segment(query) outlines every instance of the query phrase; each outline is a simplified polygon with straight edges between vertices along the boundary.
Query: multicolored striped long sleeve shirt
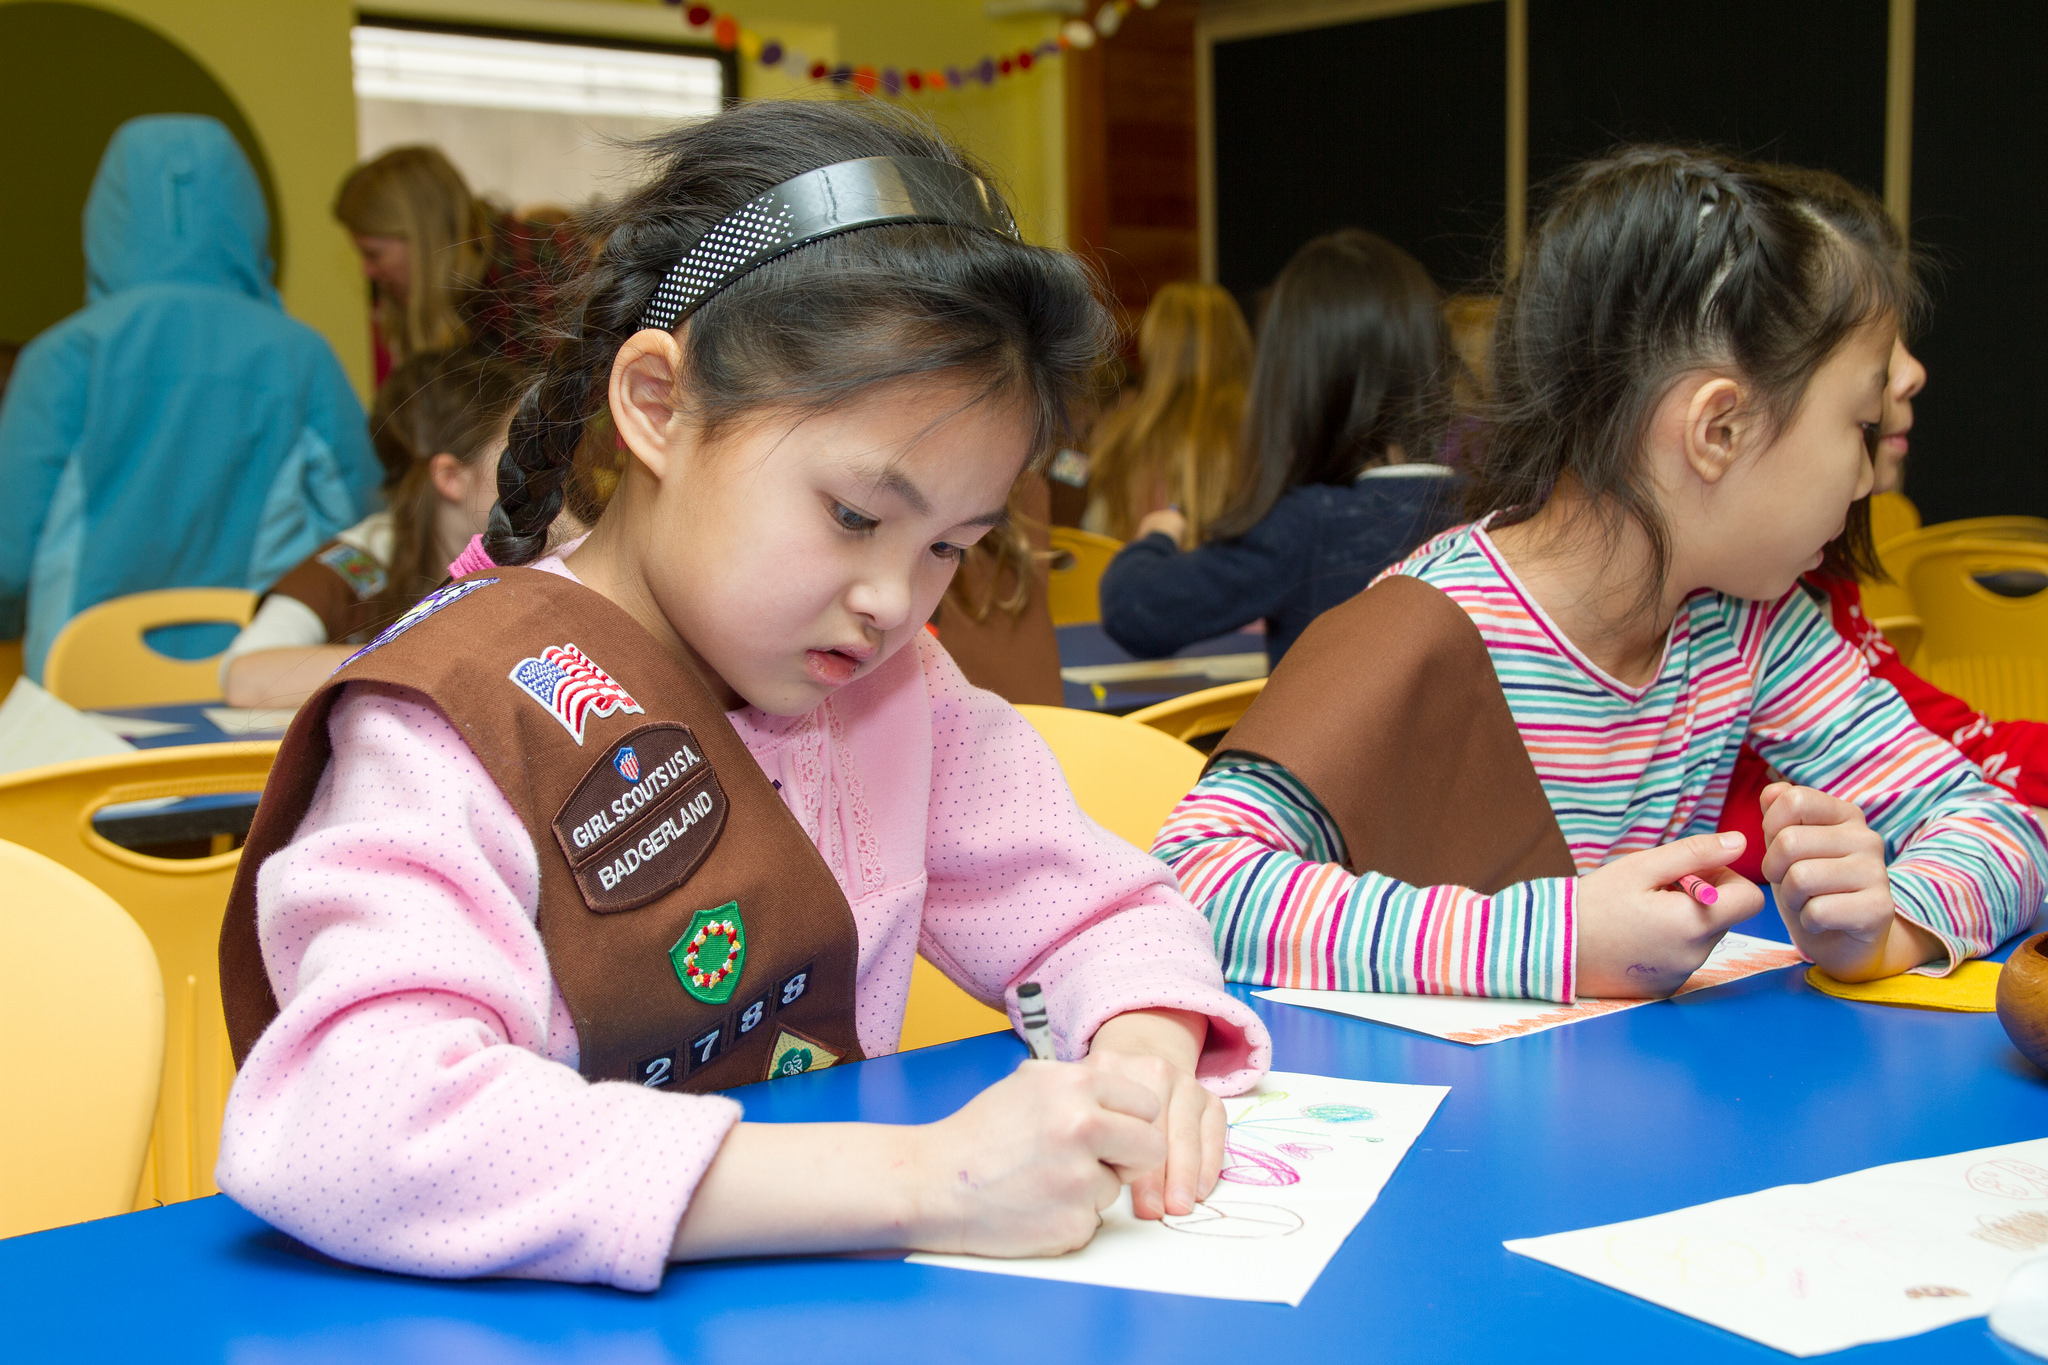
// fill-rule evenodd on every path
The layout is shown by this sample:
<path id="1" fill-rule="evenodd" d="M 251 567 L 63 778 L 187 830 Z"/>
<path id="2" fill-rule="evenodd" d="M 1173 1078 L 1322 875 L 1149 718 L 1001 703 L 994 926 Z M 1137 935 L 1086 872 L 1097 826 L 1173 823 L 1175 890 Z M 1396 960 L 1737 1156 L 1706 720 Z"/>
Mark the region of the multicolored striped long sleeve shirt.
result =
<path id="1" fill-rule="evenodd" d="M 1884 840 L 1895 907 L 1946 945 L 1950 960 L 1919 969 L 1939 976 L 2032 923 L 2048 891 L 2048 843 L 2026 808 L 1989 782 L 1952 746 L 1921 728 L 1895 690 L 1871 677 L 1862 656 L 1832 629 L 1824 610 L 1798 587 L 1771 603 L 1700 591 L 1680 605 L 1657 676 L 1644 687 L 1624 686 L 1584 657 L 1521 585 L 1480 525 L 1443 534 L 1392 569 L 1437 586 L 1467 611 L 1480 631 L 1535 768 L 1582 874 L 1616 857 L 1716 828 L 1737 754 L 1745 739 L 1788 779 L 1853 801 Z M 1346 873 L 1341 833 L 1315 797 L 1283 767 L 1242 757 L 1219 761 L 1177 808 L 1153 846 L 1208 918 L 1228 980 L 1309 988 L 1509 996 L 1568 1001 L 1574 998 L 1574 879 L 1523 882 L 1489 897 L 1462 887 L 1413 887 L 1374 873 Z"/>

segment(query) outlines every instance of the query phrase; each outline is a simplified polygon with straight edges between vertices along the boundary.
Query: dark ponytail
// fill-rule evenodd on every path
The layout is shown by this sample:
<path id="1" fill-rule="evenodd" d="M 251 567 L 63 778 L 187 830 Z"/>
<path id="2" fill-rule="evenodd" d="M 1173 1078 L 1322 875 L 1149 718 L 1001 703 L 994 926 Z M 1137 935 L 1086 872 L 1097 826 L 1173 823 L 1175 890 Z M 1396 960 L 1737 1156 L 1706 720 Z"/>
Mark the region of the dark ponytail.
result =
<path id="1" fill-rule="evenodd" d="M 873 385 L 926 376 L 968 384 L 977 398 L 1019 398 L 1034 415 L 1034 450 L 1043 456 L 1063 434 L 1111 330 L 1085 269 L 1068 253 L 1018 244 L 988 231 L 912 223 L 865 229 L 817 241 L 738 278 L 699 308 L 685 325 L 679 399 L 706 439 L 747 413 L 771 410 L 798 418 L 830 407 Z M 979 170 L 921 120 L 883 106 L 805 101 L 746 105 L 643 143 L 654 171 L 645 185 L 603 212 L 591 226 L 602 247 L 585 273 L 570 313 L 576 320 L 514 416 L 485 547 L 499 564 L 525 564 L 542 555 L 591 421 L 604 410 L 611 364 L 667 271 L 717 222 L 786 179 L 835 162 L 877 156 L 928 157 Z"/>

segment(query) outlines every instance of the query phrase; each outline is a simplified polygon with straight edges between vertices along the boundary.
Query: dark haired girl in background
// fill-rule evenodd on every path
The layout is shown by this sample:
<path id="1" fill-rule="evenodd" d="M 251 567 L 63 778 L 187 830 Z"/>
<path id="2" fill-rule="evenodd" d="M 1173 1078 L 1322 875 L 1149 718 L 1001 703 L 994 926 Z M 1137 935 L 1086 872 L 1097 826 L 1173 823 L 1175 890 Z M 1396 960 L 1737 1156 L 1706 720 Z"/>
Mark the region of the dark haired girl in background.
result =
<path id="1" fill-rule="evenodd" d="M 1455 519 L 1457 500 L 1451 471 L 1435 462 L 1432 432 L 1451 373 L 1439 291 L 1415 258 L 1375 234 L 1349 228 L 1315 239 L 1299 250 L 1275 281 L 1262 319 L 1244 428 L 1244 486 L 1199 548 L 1180 548 L 1186 518 L 1172 508 L 1148 516 L 1105 574 L 1100 588 L 1103 630 L 1139 657 L 1159 657 L 1263 618 L 1269 659 L 1276 663 L 1315 616 L 1356 594 L 1391 563 Z"/>
<path id="2" fill-rule="evenodd" d="M 224 995 L 242 1067 L 228 1104 L 217 1179 L 239 1202 L 325 1252 L 361 1264 L 440 1276 L 514 1275 L 654 1288 L 668 1260 L 874 1247 L 1039 1255 L 1085 1244 L 1125 1184 L 1138 1217 L 1191 1210 L 1221 1169 L 1224 1095 L 1254 1084 L 1270 1052 L 1257 1017 L 1224 991 L 1206 929 L 1162 865 L 1084 818 L 1030 722 L 999 697 L 973 689 L 925 628 L 966 549 L 1002 518 L 1012 485 L 1050 449 L 1107 338 L 1107 321 L 1074 257 L 1022 244 L 988 180 L 909 116 L 804 101 L 747 105 L 658 139 L 651 176 L 608 214 L 577 325 L 515 415 L 485 550 L 496 564 L 438 591 L 377 639 L 304 709 L 282 749 L 223 933 Z M 925 1126 L 741 1124 L 739 1104 L 709 1092 L 894 1051 L 919 951 L 982 1001 L 1003 1005 L 1027 979 L 1042 985 L 1058 1062 L 1030 1062 L 949 1117 Z M 622 477 L 591 534 L 545 553 L 587 424 L 605 414 L 628 452 Z"/>
<path id="3" fill-rule="evenodd" d="M 370 420 L 372 443 L 385 470 L 384 490 L 390 505 L 336 535 L 269 587 L 252 619 L 222 655 L 219 667 L 224 699 L 232 706 L 291 708 L 303 702 L 358 648 L 442 581 L 446 563 L 485 526 L 496 495 L 495 472 L 524 376 L 506 361 L 467 352 L 425 352 L 401 363 L 380 386 Z"/>

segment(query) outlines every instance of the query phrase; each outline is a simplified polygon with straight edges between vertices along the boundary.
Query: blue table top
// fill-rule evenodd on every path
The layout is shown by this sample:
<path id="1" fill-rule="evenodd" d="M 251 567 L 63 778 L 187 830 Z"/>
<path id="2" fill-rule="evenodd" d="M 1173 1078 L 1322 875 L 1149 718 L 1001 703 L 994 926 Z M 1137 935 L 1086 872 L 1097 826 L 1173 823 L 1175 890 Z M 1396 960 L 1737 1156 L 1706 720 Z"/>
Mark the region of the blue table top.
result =
<path id="1" fill-rule="evenodd" d="M 147 749 L 280 738 L 282 732 L 231 733 L 220 728 L 205 712 L 225 706 L 221 701 L 144 707 L 107 708 L 94 714 L 144 720 L 186 726 L 184 730 L 166 734 L 129 736 L 127 741 L 140 749 Z"/>
<path id="2" fill-rule="evenodd" d="M 1500 1241 L 1646 1215 L 1777 1184 L 2048 1134 L 2048 1081 L 2010 1047 L 1993 1016 L 1911 1011 L 1828 999 L 1786 969 L 1655 1005 L 1483 1047 L 1467 1047 L 1345 1017 L 1252 1001 L 1273 1030 L 1278 1067 L 1339 1076 L 1451 1086 L 1449 1096 L 1371 1211 L 1299 1308 L 1090 1288 L 904 1264 L 894 1258 L 736 1261 L 674 1268 L 656 1294 L 516 1281 L 440 1282 L 368 1272 L 328 1262 L 220 1197 L 0 1242 L 0 1314 L 11 1360 L 433 1364 L 700 1361 L 811 1365 L 842 1361 L 1239 1362 L 1262 1351 L 1308 1360 L 1580 1362 L 1590 1354 L 1676 1362 L 1787 1359 L 1764 1347 L 1504 1250 Z M 997 1034 L 735 1091 L 754 1120 L 928 1121 L 951 1111 L 1022 1058 L 1014 1038 Z M 1842 1361 L 2022 1360 L 1993 1339 L 1980 1318 L 1922 1336 L 1843 1352 Z"/>

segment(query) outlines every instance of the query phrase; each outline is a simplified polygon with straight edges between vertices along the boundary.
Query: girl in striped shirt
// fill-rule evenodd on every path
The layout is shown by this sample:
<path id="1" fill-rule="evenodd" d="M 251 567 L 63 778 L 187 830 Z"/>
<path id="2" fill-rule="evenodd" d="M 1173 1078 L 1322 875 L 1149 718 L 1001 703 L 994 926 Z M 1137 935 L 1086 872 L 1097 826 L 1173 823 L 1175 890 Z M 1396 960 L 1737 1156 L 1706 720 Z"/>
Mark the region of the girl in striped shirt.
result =
<path id="1" fill-rule="evenodd" d="M 1860 981 L 1911 970 L 1940 975 L 2031 924 L 2043 900 L 2048 848 L 2032 815 L 1914 717 L 1795 582 L 1815 566 L 1873 480 L 1869 441 L 1879 424 L 1894 336 L 1918 297 L 1883 209 L 1836 177 L 1677 149 L 1642 147 L 1582 167 L 1561 186 L 1506 293 L 1494 345 L 1496 397 L 1473 468 L 1476 523 L 1445 533 L 1390 570 L 1440 590 L 1475 625 L 1577 875 L 1532 878 L 1494 889 L 1410 885 L 1352 861 L 1331 792 L 1227 739 L 1154 845 L 1208 919 L 1229 979 L 1300 987 L 1530 997 L 1665 996 L 1685 981 L 1729 925 L 1761 909 L 1761 891 L 1729 870 L 1745 839 L 1714 831 L 1744 741 L 1789 779 L 1763 791 L 1763 869 L 1795 944 L 1835 978 Z M 1402 644 L 1352 633 L 1323 647 L 1368 670 Z M 1292 652 L 1239 735 L 1267 704 L 1301 706 Z M 1683 874 L 1701 875 L 1719 891 L 1713 906 L 1671 888 Z"/>

